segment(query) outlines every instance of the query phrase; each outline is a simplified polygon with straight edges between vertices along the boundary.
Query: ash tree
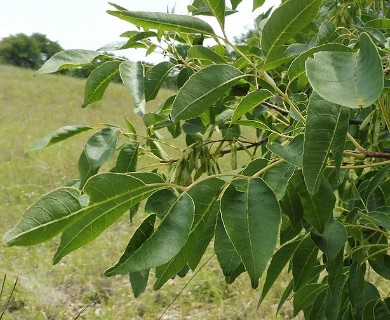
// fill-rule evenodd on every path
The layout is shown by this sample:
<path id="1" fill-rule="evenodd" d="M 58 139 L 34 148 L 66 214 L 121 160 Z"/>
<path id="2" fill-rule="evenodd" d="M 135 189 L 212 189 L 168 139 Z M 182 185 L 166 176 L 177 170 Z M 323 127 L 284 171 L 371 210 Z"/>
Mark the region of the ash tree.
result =
<path id="1" fill-rule="evenodd" d="M 112 56 L 92 72 L 86 81 L 83 108 L 100 100 L 111 80 L 119 74 L 135 105 L 135 111 L 124 109 L 126 123 L 95 128 L 84 125 L 66 126 L 38 141 L 31 149 L 42 149 L 86 131 L 92 132 L 81 152 L 78 164 L 79 179 L 44 195 L 28 208 L 18 224 L 3 237 L 5 246 L 24 246 L 35 245 L 60 235 L 60 241 L 53 260 L 55 264 L 72 252 L 95 239 L 123 215 L 139 216 L 139 224 L 117 262 L 103 273 L 109 277 L 120 275 L 129 276 L 136 296 L 141 294 L 150 280 L 157 291 L 172 277 L 197 270 L 202 257 L 214 251 L 226 281 L 231 284 L 242 273 L 251 286 L 259 291 L 259 306 L 283 270 L 289 274 L 291 279 L 279 301 L 279 309 L 286 300 L 292 298 L 295 316 L 302 313 L 306 319 L 390 319 L 390 299 L 387 292 L 378 289 L 378 282 L 386 283 L 390 277 L 389 233 L 390 227 L 390 106 L 389 101 L 390 13 L 386 1 L 318 0 L 286 0 L 281 6 L 256 19 L 257 30 L 237 45 L 224 33 L 227 17 L 240 9 L 241 0 L 195 0 L 189 8 L 189 15 L 130 11 L 113 3 L 108 13 L 137 27 L 137 31 L 126 31 L 117 49 L 145 47 L 147 53 L 158 52 L 170 59 L 145 70 L 143 64 Z M 98 51 L 67 50 L 55 55 L 39 69 L 38 74 L 87 65 L 104 54 Z M 149 103 L 156 98 L 164 78 L 170 74 L 175 74 L 177 89 L 157 110 L 150 110 Z M 223 32 L 216 31 L 201 18 L 205 15 L 214 16 Z M 138 168 L 137 161 L 150 156 L 155 160 L 149 170 Z M 132 124 L 132 117 L 141 117 L 146 128 L 140 135 Z M 106 172 L 100 168 L 114 156 L 115 166 Z M 253 10 L 261 7 L 265 1 L 253 0 Z M 171 135 L 174 143 L 170 145 L 161 137 Z M 180 55 L 182 47 L 188 48 L 185 56 Z M 142 201 L 146 210 L 136 210 Z M 156 279 L 149 279 L 149 270 L 155 274 Z M 261 276 L 265 283 L 258 288 Z"/>

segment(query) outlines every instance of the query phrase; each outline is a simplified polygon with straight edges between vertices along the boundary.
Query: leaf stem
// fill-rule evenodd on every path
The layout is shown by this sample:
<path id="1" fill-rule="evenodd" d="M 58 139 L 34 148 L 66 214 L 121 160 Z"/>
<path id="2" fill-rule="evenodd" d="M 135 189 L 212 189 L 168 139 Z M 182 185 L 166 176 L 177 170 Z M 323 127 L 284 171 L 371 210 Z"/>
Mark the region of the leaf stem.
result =
<path id="1" fill-rule="evenodd" d="M 349 132 L 347 132 L 347 136 L 348 138 L 354 145 L 357 149 L 357 150 L 362 151 L 366 150 L 365 149 L 365 148 L 361 146 Z"/>
<path id="2" fill-rule="evenodd" d="M 258 177 L 262 174 L 267 171 L 271 168 L 275 166 L 284 162 L 285 161 L 284 159 L 280 159 L 278 160 L 273 162 L 262 169 L 252 176 L 254 178 Z"/>
<path id="3" fill-rule="evenodd" d="M 340 166 L 340 169 L 360 169 L 374 167 L 381 166 L 385 165 L 390 164 L 390 160 L 386 161 L 380 162 L 369 163 L 371 164 L 355 165 L 348 165 Z M 335 168 L 335 166 L 327 166 L 327 168 Z"/>

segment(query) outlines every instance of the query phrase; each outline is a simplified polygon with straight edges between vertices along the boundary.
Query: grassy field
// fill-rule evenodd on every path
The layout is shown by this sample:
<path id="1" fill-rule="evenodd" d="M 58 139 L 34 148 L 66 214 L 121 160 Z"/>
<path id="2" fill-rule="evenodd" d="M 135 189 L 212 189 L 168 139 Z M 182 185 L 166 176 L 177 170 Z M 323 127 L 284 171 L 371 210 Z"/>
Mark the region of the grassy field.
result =
<path id="1" fill-rule="evenodd" d="M 49 75 L 33 77 L 33 72 L 0 65 L 0 220 L 0 232 L 1 236 L 15 224 L 24 210 L 41 195 L 71 179 L 77 178 L 77 161 L 83 145 L 88 135 L 82 135 L 39 152 L 26 154 L 25 150 L 37 139 L 63 126 L 73 124 L 85 124 L 98 128 L 102 122 L 125 125 L 123 116 L 135 119 L 131 100 L 123 85 L 111 85 L 102 102 L 86 109 L 81 109 L 84 81 L 63 76 Z M 52 256 L 58 243 L 57 239 L 46 244 L 25 248 L 0 248 L 0 280 L 6 274 L 7 278 L 0 304 L 0 315 L 16 278 L 18 283 L 3 319 L 74 319 L 84 307 L 93 302 L 78 319 L 158 319 L 178 293 L 188 282 L 190 277 L 173 279 L 158 292 L 152 291 L 153 276 L 151 276 L 150 286 L 140 298 L 134 299 L 127 277 L 122 277 L 106 279 L 102 274 L 105 268 L 115 263 L 125 247 L 134 228 L 125 216 L 97 240 L 66 257 L 56 266 L 51 265 Z M 287 283 L 281 282 L 273 289 L 264 305 L 257 310 L 259 290 L 252 290 L 246 275 L 241 275 L 233 285 L 227 286 L 214 257 L 198 273 L 168 310 L 162 319 L 292 319 L 289 302 L 279 316 L 275 316 L 277 301 Z M 160 94 L 160 102 L 173 93 L 165 91 Z"/>

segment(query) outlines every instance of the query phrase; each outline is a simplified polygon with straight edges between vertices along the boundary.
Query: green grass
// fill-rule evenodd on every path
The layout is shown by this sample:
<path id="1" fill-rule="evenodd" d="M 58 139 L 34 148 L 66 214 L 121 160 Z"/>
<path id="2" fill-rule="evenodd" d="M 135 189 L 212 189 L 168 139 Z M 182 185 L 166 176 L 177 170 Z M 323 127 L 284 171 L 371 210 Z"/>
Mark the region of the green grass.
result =
<path id="1" fill-rule="evenodd" d="M 0 232 L 1 236 L 15 224 L 25 209 L 41 195 L 71 179 L 77 178 L 77 163 L 83 144 L 88 137 L 87 133 L 39 152 L 25 154 L 25 150 L 36 140 L 63 126 L 73 124 L 84 124 L 99 128 L 101 123 L 112 123 L 125 126 L 124 116 L 128 117 L 140 128 L 140 122 L 134 114 L 131 99 L 123 86 L 116 84 L 110 86 L 102 102 L 96 105 L 81 109 L 84 81 L 63 76 L 49 75 L 34 77 L 31 71 L 0 65 L 0 220 Z M 0 314 L 17 276 L 19 280 L 4 319 L 73 319 L 83 307 L 94 301 L 78 319 L 156 319 L 189 281 L 191 274 L 184 279 L 176 278 L 170 281 L 158 292 L 153 291 L 153 274 L 147 291 L 137 299 L 133 297 L 127 277 L 105 278 L 102 274 L 103 270 L 115 263 L 125 247 L 135 227 L 129 223 L 128 217 L 124 217 L 95 241 L 66 257 L 57 266 L 52 266 L 51 261 L 59 239 L 37 246 L 25 248 L 0 248 L 0 279 L 7 273 L 7 279 L 0 305 Z M 261 308 L 256 309 L 260 290 L 252 290 L 247 276 L 242 274 L 232 286 L 227 286 L 216 261 L 213 257 L 187 286 L 162 319 L 292 319 L 291 307 L 288 303 L 279 316 L 275 316 L 277 302 L 287 284 L 283 280 L 275 287 Z M 172 93 L 164 90 L 151 108 L 155 108 Z"/>

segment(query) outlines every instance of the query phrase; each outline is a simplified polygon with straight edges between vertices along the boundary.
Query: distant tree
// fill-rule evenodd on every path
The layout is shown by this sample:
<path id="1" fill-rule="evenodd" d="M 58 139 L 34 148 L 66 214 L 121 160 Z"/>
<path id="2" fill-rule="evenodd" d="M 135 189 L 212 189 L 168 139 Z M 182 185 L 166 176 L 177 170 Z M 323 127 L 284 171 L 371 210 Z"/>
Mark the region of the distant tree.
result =
<path id="1" fill-rule="evenodd" d="M 64 49 L 56 42 L 50 40 L 43 34 L 35 33 L 30 36 L 20 33 L 15 35 L 11 35 L 3 39 L 0 43 L 0 61 L 4 63 L 27 68 L 37 69 L 54 54 Z"/>

